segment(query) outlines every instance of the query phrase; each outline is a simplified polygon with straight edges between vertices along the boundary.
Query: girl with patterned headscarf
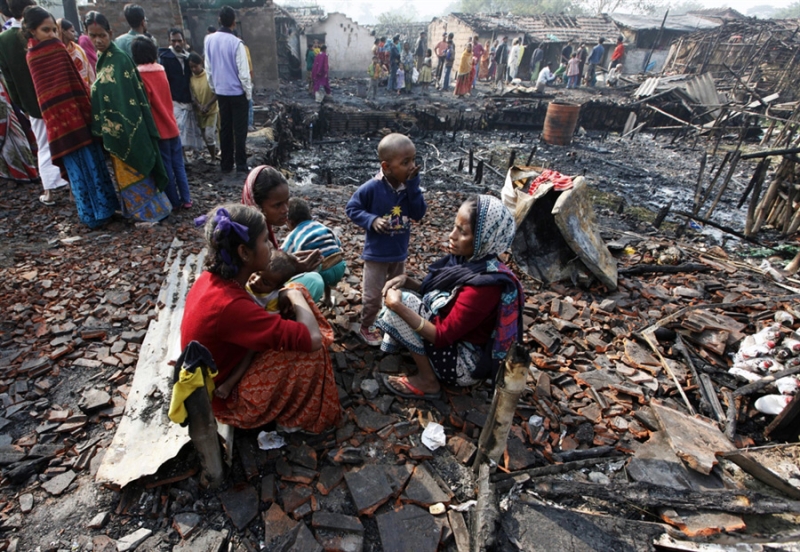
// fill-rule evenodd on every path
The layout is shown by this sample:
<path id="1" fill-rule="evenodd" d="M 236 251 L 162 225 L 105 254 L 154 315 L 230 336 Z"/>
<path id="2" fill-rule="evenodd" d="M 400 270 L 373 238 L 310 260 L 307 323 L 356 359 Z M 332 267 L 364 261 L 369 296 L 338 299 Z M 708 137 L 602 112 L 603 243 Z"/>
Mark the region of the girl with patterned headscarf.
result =
<path id="1" fill-rule="evenodd" d="M 461 205 L 448 240 L 450 254 L 433 263 L 422 283 L 402 275 L 390 280 L 384 288 L 384 307 L 377 324 L 385 333 L 382 348 L 385 352 L 395 352 L 403 346 L 410 351 L 419 370 L 415 376 L 384 377 L 384 382 L 390 391 L 402 397 L 434 399 L 440 395 L 440 384 L 467 386 L 485 379 L 493 379 L 512 344 L 519 338 L 524 295 L 519 279 L 498 258 L 512 243 L 516 230 L 513 216 L 499 199 L 486 195 L 471 197 Z"/>

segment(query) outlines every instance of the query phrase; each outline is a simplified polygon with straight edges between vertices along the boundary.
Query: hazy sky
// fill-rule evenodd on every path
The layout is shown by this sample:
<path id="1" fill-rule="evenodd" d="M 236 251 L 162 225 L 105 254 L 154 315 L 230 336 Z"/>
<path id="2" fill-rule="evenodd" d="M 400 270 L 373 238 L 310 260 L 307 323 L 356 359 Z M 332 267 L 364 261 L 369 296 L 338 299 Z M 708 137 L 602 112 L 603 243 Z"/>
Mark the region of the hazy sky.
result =
<path id="1" fill-rule="evenodd" d="M 384 0 L 317 0 L 318 4 L 322 6 L 329 12 L 341 12 L 361 23 L 371 23 L 367 20 L 369 14 L 376 18 L 380 14 L 391 10 L 390 5 Z M 410 7 L 414 9 L 418 20 L 427 22 L 435 16 L 440 15 L 451 5 L 457 5 L 457 0 L 407 0 L 401 5 Z M 749 8 L 760 5 L 771 5 L 777 8 L 787 7 L 794 0 L 726 0 L 721 2 L 707 1 L 702 2 L 709 7 L 724 6 L 729 6 L 745 14 Z"/>

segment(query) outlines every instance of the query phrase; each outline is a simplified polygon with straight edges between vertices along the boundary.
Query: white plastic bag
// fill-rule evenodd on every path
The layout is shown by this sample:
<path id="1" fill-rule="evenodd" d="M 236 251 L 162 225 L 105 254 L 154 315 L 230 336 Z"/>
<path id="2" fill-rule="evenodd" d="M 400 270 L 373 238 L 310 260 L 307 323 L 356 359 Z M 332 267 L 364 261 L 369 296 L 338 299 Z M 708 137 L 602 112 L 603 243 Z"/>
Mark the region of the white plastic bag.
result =
<path id="1" fill-rule="evenodd" d="M 413 68 L 412 77 L 412 83 L 417 84 L 419 79 L 419 71 L 415 68 Z"/>
<path id="2" fill-rule="evenodd" d="M 446 438 L 443 426 L 434 422 L 429 422 L 422 434 L 421 439 L 423 444 L 432 451 L 437 449 L 446 444 Z"/>

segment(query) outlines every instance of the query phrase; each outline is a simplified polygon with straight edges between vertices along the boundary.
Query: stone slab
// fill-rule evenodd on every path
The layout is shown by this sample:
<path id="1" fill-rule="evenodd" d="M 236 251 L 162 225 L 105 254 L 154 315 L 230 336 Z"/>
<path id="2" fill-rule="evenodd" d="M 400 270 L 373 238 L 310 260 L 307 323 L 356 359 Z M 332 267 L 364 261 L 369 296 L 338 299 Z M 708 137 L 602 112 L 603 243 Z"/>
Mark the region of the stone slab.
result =
<path id="1" fill-rule="evenodd" d="M 394 494 L 389 484 L 386 473 L 382 465 L 368 465 L 358 471 L 351 471 L 344 475 L 349 490 L 357 509 L 359 515 L 371 515 Z"/>
<path id="2" fill-rule="evenodd" d="M 265 543 L 268 545 L 273 540 L 281 537 L 293 529 L 294 529 L 298 522 L 293 520 L 287 516 L 281 508 L 274 502 L 271 507 L 265 512 L 262 515 L 265 528 Z"/>
<path id="3" fill-rule="evenodd" d="M 257 516 L 259 509 L 259 496 L 255 488 L 251 485 L 246 483 L 242 483 L 219 494 L 224 510 L 238 530 L 243 530 Z"/>
<path id="4" fill-rule="evenodd" d="M 440 541 L 441 529 L 431 514 L 415 505 L 407 505 L 399 509 L 382 514 L 376 516 L 383 552 L 433 552 L 437 550 Z"/>
<path id="5" fill-rule="evenodd" d="M 145 540 L 152 535 L 152 530 L 145 528 L 141 528 L 117 540 L 117 548 L 118 552 L 127 552 L 134 549 Z"/>
<path id="6" fill-rule="evenodd" d="M 78 475 L 74 472 L 69 470 L 54 477 L 43 484 L 42 487 L 51 494 L 57 496 L 63 493 L 75 479 Z"/>
<path id="7" fill-rule="evenodd" d="M 502 515 L 501 522 L 504 531 L 511 542 L 515 542 L 517 550 L 568 550 L 572 552 L 653 552 L 652 540 L 666 531 L 666 527 L 658 524 L 625 520 L 620 518 L 586 514 L 539 504 L 520 502 L 514 504 L 509 511 Z"/>
<path id="8" fill-rule="evenodd" d="M 183 541 L 177 544 L 172 548 L 172 552 L 219 552 L 223 547 L 227 540 L 227 531 L 206 530 L 204 532 L 197 534 L 188 540 Z"/>
<path id="9" fill-rule="evenodd" d="M 443 503 L 448 504 L 451 498 L 439 485 L 433 476 L 424 465 L 418 465 L 415 469 L 413 474 L 401 498 L 405 501 L 413 503 L 426 508 L 437 503 Z"/>

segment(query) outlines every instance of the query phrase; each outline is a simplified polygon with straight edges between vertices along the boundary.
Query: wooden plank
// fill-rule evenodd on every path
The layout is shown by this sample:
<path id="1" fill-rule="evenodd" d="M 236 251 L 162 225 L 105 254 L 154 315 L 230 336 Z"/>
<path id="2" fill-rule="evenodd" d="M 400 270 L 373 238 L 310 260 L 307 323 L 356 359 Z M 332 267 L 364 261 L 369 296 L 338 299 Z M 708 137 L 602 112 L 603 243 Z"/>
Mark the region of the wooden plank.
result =
<path id="1" fill-rule="evenodd" d="M 708 475 L 717 463 L 716 454 L 736 450 L 733 444 L 727 439 L 713 422 L 697 417 L 692 417 L 652 401 L 651 406 L 668 438 L 671 445 L 676 454 L 693 469 Z"/>
<path id="2" fill-rule="evenodd" d="M 769 425 L 765 431 L 765 436 L 773 438 L 783 438 L 797 440 L 799 431 L 797 421 L 800 416 L 800 394 L 796 394 L 792 400 L 774 420 Z"/>
<path id="3" fill-rule="evenodd" d="M 641 507 L 665 507 L 685 509 L 690 511 L 707 510 L 741 514 L 795 513 L 800 510 L 800 502 L 745 490 L 729 490 L 725 489 L 696 491 L 676 489 L 654 485 L 644 482 L 603 484 L 550 478 L 535 481 L 533 491 L 546 498 L 579 497 L 591 497 L 616 503 L 630 502 Z"/>
<path id="4" fill-rule="evenodd" d="M 721 455 L 721 457 L 734 463 L 756 479 L 782 492 L 788 496 L 796 500 L 800 500 L 800 490 L 760 463 L 751 455 L 746 451 L 738 450 Z"/>

